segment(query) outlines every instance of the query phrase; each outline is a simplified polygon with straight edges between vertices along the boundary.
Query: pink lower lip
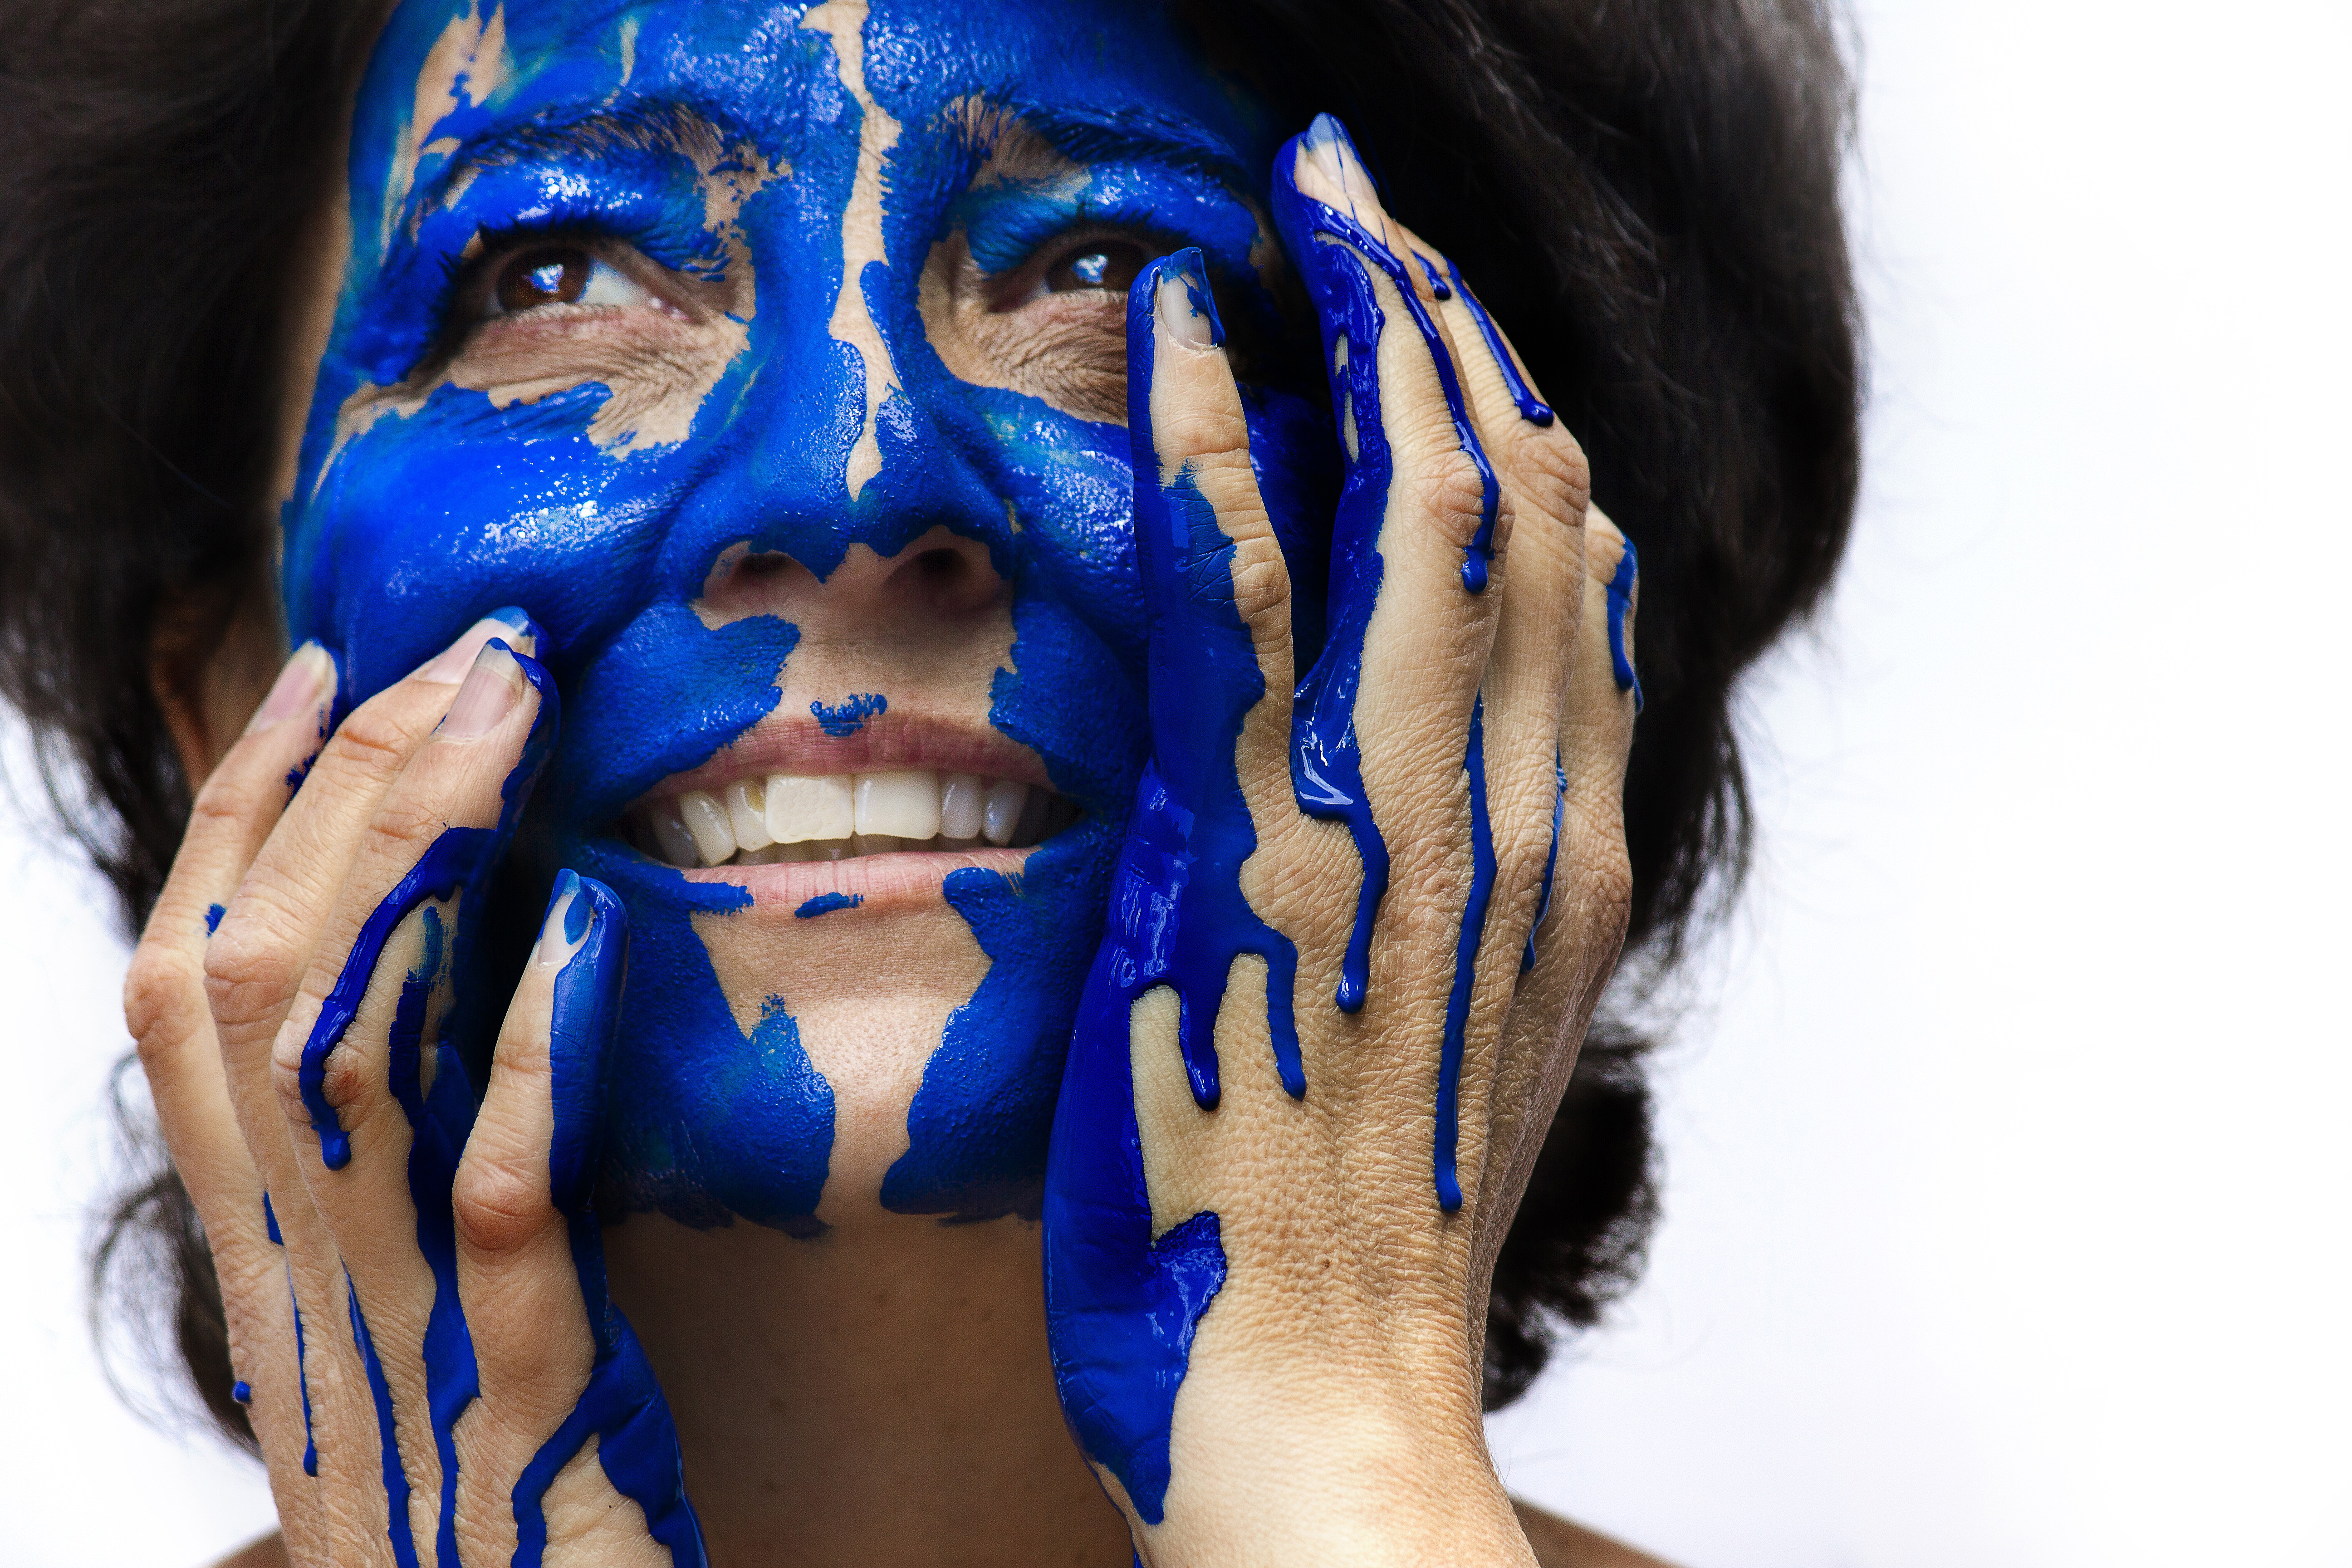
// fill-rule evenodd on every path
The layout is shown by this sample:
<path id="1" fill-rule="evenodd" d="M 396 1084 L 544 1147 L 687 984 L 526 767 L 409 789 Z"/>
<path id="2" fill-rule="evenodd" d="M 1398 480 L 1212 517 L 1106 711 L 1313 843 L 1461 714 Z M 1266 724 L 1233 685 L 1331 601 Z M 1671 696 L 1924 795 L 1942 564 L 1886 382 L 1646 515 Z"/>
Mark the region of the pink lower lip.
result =
<path id="1" fill-rule="evenodd" d="M 958 851 L 901 851 L 856 857 L 838 861 L 804 861 L 699 868 L 680 872 L 690 881 L 737 884 L 751 893 L 754 909 L 795 911 L 809 900 L 835 893 L 858 899 L 857 912 L 937 904 L 944 879 L 957 868 L 976 868 L 1006 874 L 1017 871 L 1034 847 L 1013 848 L 989 847 Z"/>

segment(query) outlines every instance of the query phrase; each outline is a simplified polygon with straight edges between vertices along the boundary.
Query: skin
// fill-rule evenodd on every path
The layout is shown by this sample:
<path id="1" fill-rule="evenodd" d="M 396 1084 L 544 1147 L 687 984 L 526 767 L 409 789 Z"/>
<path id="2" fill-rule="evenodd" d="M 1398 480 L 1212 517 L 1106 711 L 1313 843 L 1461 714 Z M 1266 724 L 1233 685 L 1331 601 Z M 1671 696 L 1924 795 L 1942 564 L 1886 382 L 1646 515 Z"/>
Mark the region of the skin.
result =
<path id="1" fill-rule="evenodd" d="M 515 111 L 602 100 L 563 73 L 583 58 L 672 89 L 719 81 L 723 50 L 653 47 L 684 6 L 513 14 L 502 57 L 469 13 L 397 12 L 355 109 L 352 188 L 331 204 L 294 349 L 284 615 L 306 647 L 266 698 L 251 655 L 278 608 L 247 625 L 173 703 L 174 731 L 202 787 L 184 850 L 132 966 L 126 1005 L 173 1152 L 205 1222 L 292 1562 L 387 1562 L 392 1513 L 369 1367 L 342 1326 L 361 1306 L 393 1410 L 419 1560 L 508 1561 L 515 1478 L 602 1373 L 557 1193 L 548 965 L 460 954 L 434 1006 L 493 973 L 495 1051 L 441 1058 L 481 1083 L 481 1105 L 440 1188 L 420 1189 L 390 1079 L 397 978 L 426 952 L 422 911 L 400 921 L 319 1085 L 354 1152 L 331 1170 L 301 1087 L 304 1047 L 370 914 L 446 829 L 499 825 L 534 724 L 554 746 L 500 875 L 434 908 L 526 933 L 557 866 L 604 879 L 628 908 L 631 984 L 601 1129 L 611 1289 L 660 1382 L 703 1536 L 719 1563 L 1160 1563 L 1633 1561 L 1554 1521 L 1522 1529 L 1485 1452 L 1476 1401 L 1486 1279 L 1622 932 L 1628 887 L 1618 801 L 1634 703 L 1610 678 L 1606 588 L 1622 552 L 1567 432 L 1524 420 L 1465 300 L 1409 275 L 1438 336 L 1383 335 L 1375 367 L 1397 468 L 1377 535 L 1387 573 L 1363 642 L 1363 779 L 1394 858 L 1362 1014 L 1330 1005 L 1360 876 L 1348 832 L 1298 813 L 1287 758 L 1295 647 L 1328 522 L 1297 511 L 1337 456 L 1234 363 L 1271 364 L 1291 279 L 1259 188 L 1223 185 L 1145 155 L 1122 175 L 1179 233 L 1071 219 L 1017 247 L 998 190 L 1106 177 L 1017 125 L 945 112 L 1005 68 L 1051 107 L 1103 84 L 1048 68 L 1055 30 L 1104 25 L 1087 6 L 1013 9 L 929 58 L 930 116 L 897 100 L 899 147 L 877 148 L 883 37 L 928 14 L 781 16 L 797 53 L 722 126 L 665 120 L 641 148 L 658 174 L 587 179 L 691 197 L 688 266 L 574 226 L 561 234 L 617 279 L 604 303 L 488 311 L 509 245 L 464 242 L 447 316 L 416 323 L 400 229 L 482 232 L 454 203 L 531 162 L 487 163 L 437 208 L 414 125 L 467 102 L 451 65 L 510 61 Z M 1039 1280 L 1043 1134 L 1127 806 L 1153 742 L 1135 723 L 1146 651 L 1128 510 L 1125 290 L 1055 285 L 1055 267 L 1083 244 L 1204 247 L 1227 321 L 1261 321 L 1256 345 L 1202 346 L 1161 290 L 1143 302 L 1159 367 L 1139 405 L 1166 480 L 1189 474 L 1229 546 L 1230 601 L 1263 683 L 1232 741 L 1231 768 L 1255 838 L 1237 888 L 1298 952 L 1297 1031 L 1311 1095 L 1289 1097 L 1270 1073 L 1264 970 L 1239 966 L 1214 1033 L 1226 1093 L 1205 1112 L 1185 1085 L 1168 991 L 1139 998 L 1125 1038 L 1080 1034 L 1078 1051 L 1127 1051 L 1154 1234 L 1196 1212 L 1222 1216 L 1227 1282 L 1201 1320 L 1166 1436 L 1171 1479 L 1156 1520 L 1063 1425 Z M 677 873 L 612 837 L 619 808 L 683 784 L 883 762 L 971 765 L 1060 789 L 1086 816 L 1040 848 Z M 1454 975 L 1472 821 L 1460 759 L 1480 700 L 1496 893 L 1479 940 L 1459 1102 L 1464 1205 L 1443 1213 L 1428 1175 L 1435 1043 Z M 705 1130 L 711 1160 L 690 1168 L 647 1156 L 691 1109 L 667 1064 L 774 1058 L 779 994 L 825 1112 Z M 1276 159 L 1271 129 L 1148 24 L 1108 27 L 1108 82 L 1262 170 Z M 646 1512 L 586 1455 L 546 1492 L 551 1562 L 659 1562 Z M 429 1415 L 426 1325 L 436 1297 L 418 1216 L 446 1203 L 480 1391 L 449 1433 Z M 1355 216 L 1376 247 L 1427 258 L 1344 153 L 1292 165 L 1300 195 Z M 1434 355 L 1451 367 L 1498 488 L 1493 583 L 1474 596 L 1457 580 L 1479 506 Z M 1052 921 L 1016 954 L 986 911 L 1014 870 Z M 921 1108 L 933 1092 L 998 1118 L 975 1146 L 940 1153 Z M 856 691 L 887 692 L 890 714 L 845 741 L 797 716 Z M 1026 1074 L 956 1078 L 959 1010 Z M 694 671 L 716 715 L 696 729 L 654 701 L 665 669 Z M 569 508 L 537 552 L 487 548 L 485 525 Z M 1552 895 L 1520 973 L 1553 841 L 1558 756 L 1566 784 Z M 806 920 L 795 909 L 830 889 L 866 895 L 858 910 Z M 688 45 L 749 30 L 740 16 L 675 26 Z M 1086 464 L 1119 479 L 1112 497 L 1053 485 Z M 454 1537 L 440 1534 L 442 1454 L 455 1451 Z M 841 258 L 865 254 L 887 282 L 844 290 Z M 957 447 L 1010 409 L 1030 434 Z M 537 616 L 530 630 L 474 616 L 506 603 Z M 1388 316 L 1407 315 L 1394 282 L 1369 269 Z M 809 102 L 863 105 L 813 132 Z"/>

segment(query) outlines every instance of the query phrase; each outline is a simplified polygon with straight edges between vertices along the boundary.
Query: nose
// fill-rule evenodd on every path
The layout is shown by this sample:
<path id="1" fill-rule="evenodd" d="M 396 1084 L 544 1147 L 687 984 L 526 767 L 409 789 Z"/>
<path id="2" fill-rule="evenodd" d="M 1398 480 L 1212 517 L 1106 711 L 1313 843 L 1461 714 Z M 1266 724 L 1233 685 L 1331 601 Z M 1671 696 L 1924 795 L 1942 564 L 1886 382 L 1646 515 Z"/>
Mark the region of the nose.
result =
<path id="1" fill-rule="evenodd" d="M 824 575 L 788 552 L 738 543 L 723 552 L 709 572 L 694 608 L 706 625 L 716 626 L 753 616 L 774 616 L 800 626 L 803 636 L 835 644 L 873 644 L 911 638 L 931 639 L 1000 618 L 1009 597 L 1009 585 L 992 563 L 988 545 L 936 524 L 887 558 L 863 542 L 852 541 Z"/>

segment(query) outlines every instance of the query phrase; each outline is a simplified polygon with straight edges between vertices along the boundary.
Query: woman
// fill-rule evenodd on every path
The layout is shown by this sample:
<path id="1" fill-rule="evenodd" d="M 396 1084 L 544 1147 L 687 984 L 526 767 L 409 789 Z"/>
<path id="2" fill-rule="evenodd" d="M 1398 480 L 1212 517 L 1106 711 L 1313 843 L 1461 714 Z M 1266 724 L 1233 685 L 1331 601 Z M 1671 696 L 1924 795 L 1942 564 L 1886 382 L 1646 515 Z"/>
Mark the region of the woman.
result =
<path id="1" fill-rule="evenodd" d="M 1569 1074 L 1623 935 L 1666 961 L 1704 878 L 1739 845 L 1727 684 L 1828 579 L 1853 496 L 1854 362 L 1835 183 L 1836 60 L 1810 11 L 1192 7 L 401 2 L 383 16 L 175 5 L 144 20 L 40 17 L 8 47 L 28 108 L 9 158 L 9 621 L 16 700 L 71 749 L 122 825 L 100 850 L 143 930 L 126 1007 L 198 1234 L 180 1337 L 205 1394 L 266 1459 L 295 1563 L 1609 1561 L 1598 1539 L 1513 1509 L 1483 1450 L 1478 1410 L 1533 1375 L 1553 1315 L 1585 1321 L 1640 1231 L 1642 1100 L 1622 1044 Z M 1644 544 L 1643 738 L 1633 752 L 1635 558 L 1594 493 Z"/>

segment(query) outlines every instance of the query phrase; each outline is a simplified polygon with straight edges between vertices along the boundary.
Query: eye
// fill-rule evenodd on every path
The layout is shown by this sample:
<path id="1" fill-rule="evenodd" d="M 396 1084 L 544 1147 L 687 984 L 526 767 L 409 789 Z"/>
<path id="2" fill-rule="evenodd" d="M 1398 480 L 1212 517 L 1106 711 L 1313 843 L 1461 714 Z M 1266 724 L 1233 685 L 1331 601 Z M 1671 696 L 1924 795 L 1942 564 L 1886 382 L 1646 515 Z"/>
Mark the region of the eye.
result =
<path id="1" fill-rule="evenodd" d="M 655 302 L 651 292 L 615 268 L 578 246 L 545 245 L 517 252 L 499 265 L 483 312 L 488 317 L 516 314 L 544 306 L 561 304 L 614 307 L 642 306 Z"/>
<path id="2" fill-rule="evenodd" d="M 1095 289 L 1114 291 L 1124 296 L 1150 258 L 1144 247 L 1136 242 L 1114 238 L 1097 238 L 1081 241 L 1045 271 L 1044 291 L 1056 293 Z"/>

